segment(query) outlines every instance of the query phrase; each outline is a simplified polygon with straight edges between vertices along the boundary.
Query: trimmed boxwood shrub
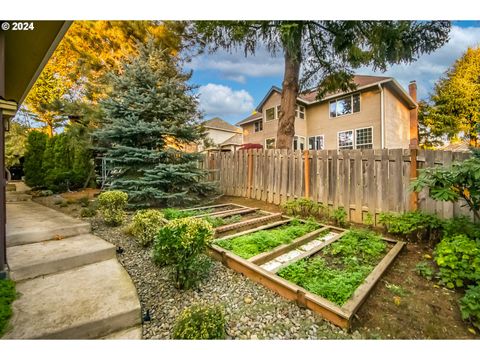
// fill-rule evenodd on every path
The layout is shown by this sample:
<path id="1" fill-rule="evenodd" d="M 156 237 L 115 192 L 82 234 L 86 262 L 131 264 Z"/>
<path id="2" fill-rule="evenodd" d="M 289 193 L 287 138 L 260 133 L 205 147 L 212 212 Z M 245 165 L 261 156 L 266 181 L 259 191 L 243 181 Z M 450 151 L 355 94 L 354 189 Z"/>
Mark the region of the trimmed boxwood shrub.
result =
<path id="1" fill-rule="evenodd" d="M 128 199 L 128 195 L 124 192 L 116 190 L 111 191 L 107 191 L 100 194 L 98 198 L 99 210 L 103 217 L 106 224 L 113 226 L 117 226 L 123 223 L 125 215 L 125 210 L 127 203 Z"/>
<path id="2" fill-rule="evenodd" d="M 152 209 L 146 209 L 142 210 L 138 210 L 133 217 L 130 225 L 128 229 L 131 235 L 135 237 L 142 246 L 146 246 L 153 242 L 154 239 L 160 229 L 164 224 L 163 219 L 164 217 L 162 212 L 158 210 Z"/>
<path id="3" fill-rule="evenodd" d="M 173 330 L 173 339 L 203 340 L 216 339 L 225 339 L 225 319 L 223 309 L 219 306 L 194 305 L 185 309 L 176 320 Z"/>
<path id="4" fill-rule="evenodd" d="M 192 287 L 206 272 L 206 264 L 202 260 L 201 254 L 205 253 L 214 236 L 214 230 L 211 224 L 204 220 L 199 218 L 183 218 L 173 220 L 160 229 L 154 243 L 153 255 L 153 259 L 157 264 L 164 265 L 172 265 L 174 270 L 173 274 L 176 288 L 183 289 Z"/>

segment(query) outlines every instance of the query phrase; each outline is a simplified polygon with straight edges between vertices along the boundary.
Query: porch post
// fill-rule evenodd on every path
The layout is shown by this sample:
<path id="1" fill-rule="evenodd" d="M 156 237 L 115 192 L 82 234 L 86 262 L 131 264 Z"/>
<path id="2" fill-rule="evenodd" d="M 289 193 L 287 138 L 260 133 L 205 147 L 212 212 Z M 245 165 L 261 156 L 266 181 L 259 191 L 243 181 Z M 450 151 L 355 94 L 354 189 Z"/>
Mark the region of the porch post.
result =
<path id="1" fill-rule="evenodd" d="M 2 110 L 0 110 L 0 187 L 0 278 L 5 277 L 6 265 L 6 221 L 5 176 L 4 148 L 5 144 L 5 131 Z M 5 98 L 5 41 L 4 32 L 0 30 L 0 98 Z"/>

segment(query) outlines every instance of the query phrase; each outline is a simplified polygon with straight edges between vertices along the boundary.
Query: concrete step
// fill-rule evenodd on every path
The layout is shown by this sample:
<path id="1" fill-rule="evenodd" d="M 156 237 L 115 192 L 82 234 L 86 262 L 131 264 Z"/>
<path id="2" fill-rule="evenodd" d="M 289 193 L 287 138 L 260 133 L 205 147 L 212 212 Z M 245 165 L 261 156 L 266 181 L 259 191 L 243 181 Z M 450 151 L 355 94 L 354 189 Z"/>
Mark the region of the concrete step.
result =
<path id="1" fill-rule="evenodd" d="M 141 326 L 137 326 L 123 330 L 110 334 L 102 338 L 102 339 L 107 340 L 141 340 L 142 338 L 142 326 L 140 325 Z"/>
<path id="2" fill-rule="evenodd" d="M 13 315 L 10 321 L 11 329 L 3 339 L 88 339 L 101 338 L 122 330 L 141 325 L 141 314 L 140 305 L 135 288 L 128 274 L 115 258 L 63 272 L 20 282 L 16 286 L 17 291 L 21 294 L 13 304 Z"/>
<path id="3" fill-rule="evenodd" d="M 53 240 L 30 244 L 9 247 L 7 254 L 7 262 L 11 271 L 10 275 L 13 280 L 18 281 L 35 278 L 41 275 L 47 275 L 110 259 L 115 258 L 115 246 L 100 238 L 91 234 L 83 234 L 61 240 Z"/>
<path id="4" fill-rule="evenodd" d="M 91 228 L 90 224 L 79 220 L 52 209 L 31 201 L 25 201 L 26 202 L 7 203 L 7 214 L 6 237 L 7 247 L 22 245 L 39 242 L 47 240 L 60 239 L 90 232 Z"/>
<path id="5" fill-rule="evenodd" d="M 6 192 L 6 202 L 16 202 L 27 201 L 32 199 L 32 195 L 27 194 L 18 192 L 14 191 L 16 192 Z"/>

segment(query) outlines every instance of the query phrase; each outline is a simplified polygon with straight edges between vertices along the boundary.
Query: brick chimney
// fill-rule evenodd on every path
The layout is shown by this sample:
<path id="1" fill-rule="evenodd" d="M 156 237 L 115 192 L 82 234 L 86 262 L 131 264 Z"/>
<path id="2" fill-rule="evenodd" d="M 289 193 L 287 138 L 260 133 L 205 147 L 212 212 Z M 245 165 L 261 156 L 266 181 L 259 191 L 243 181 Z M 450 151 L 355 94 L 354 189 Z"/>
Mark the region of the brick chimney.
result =
<path id="1" fill-rule="evenodd" d="M 414 107 L 416 108 L 410 110 L 410 149 L 418 149 L 418 107 Z M 409 83 L 408 89 L 410 97 L 417 103 L 417 85 L 415 79 Z"/>

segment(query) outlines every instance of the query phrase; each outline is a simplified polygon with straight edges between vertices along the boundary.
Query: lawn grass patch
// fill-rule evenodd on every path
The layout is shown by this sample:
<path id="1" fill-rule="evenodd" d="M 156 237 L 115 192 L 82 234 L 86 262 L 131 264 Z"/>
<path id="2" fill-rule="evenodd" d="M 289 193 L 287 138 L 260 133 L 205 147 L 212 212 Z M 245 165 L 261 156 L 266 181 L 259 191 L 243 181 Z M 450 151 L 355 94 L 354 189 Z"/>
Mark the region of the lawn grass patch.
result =
<path id="1" fill-rule="evenodd" d="M 0 280 L 0 337 L 2 337 L 7 327 L 8 321 L 12 314 L 11 303 L 16 299 L 15 283 L 10 280 Z"/>
<path id="2" fill-rule="evenodd" d="M 290 243 L 295 239 L 319 228 L 320 224 L 310 221 L 304 223 L 298 220 L 292 220 L 291 222 L 274 229 L 263 230 L 226 240 L 218 240 L 215 244 L 227 250 L 231 251 L 235 254 L 245 259 L 247 259 L 264 252 L 269 251 L 280 245 Z"/>
<path id="3" fill-rule="evenodd" d="M 303 259 L 288 266 L 279 272 L 279 276 L 300 286 L 311 292 L 327 299 L 341 306 L 348 300 L 359 286 L 371 272 L 387 250 L 387 245 L 379 236 L 372 232 L 364 230 L 350 230 L 343 237 L 323 249 L 314 257 L 307 259 Z"/>

